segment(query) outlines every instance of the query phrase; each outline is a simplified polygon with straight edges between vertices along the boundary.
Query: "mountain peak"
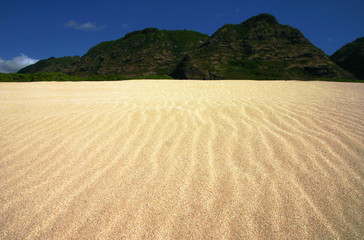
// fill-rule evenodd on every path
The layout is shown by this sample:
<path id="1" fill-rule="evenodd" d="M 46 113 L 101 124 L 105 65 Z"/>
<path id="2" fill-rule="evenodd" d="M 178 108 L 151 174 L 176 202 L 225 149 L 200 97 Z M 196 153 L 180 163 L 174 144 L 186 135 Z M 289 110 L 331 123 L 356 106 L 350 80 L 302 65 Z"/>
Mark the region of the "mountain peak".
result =
<path id="1" fill-rule="evenodd" d="M 144 29 L 135 31 L 128 33 L 124 36 L 124 40 L 125 39 L 129 38 L 135 35 L 142 34 L 146 35 L 150 33 L 156 33 L 160 31 L 156 28 L 146 28 Z"/>
<path id="2" fill-rule="evenodd" d="M 278 24 L 278 22 L 275 17 L 275 16 L 272 15 L 267 13 L 263 13 L 256 16 L 254 16 L 243 22 L 243 24 L 251 25 L 256 24 L 259 22 L 265 22 L 271 24 Z"/>
<path id="3" fill-rule="evenodd" d="M 353 76 L 341 69 L 328 59 L 327 55 L 307 40 L 300 31 L 290 26 L 279 24 L 274 16 L 270 14 L 260 14 L 249 19 L 238 25 L 228 24 L 217 30 L 207 42 L 194 51 L 190 53 L 190 58 L 184 58 L 171 75 L 176 78 L 201 79 L 306 79 L 329 78 L 353 78 Z"/>
<path id="4" fill-rule="evenodd" d="M 114 74 L 123 75 L 131 77 L 146 75 L 166 75 L 172 72 L 182 58 L 189 52 L 197 48 L 210 37 L 204 34 L 193 31 L 167 30 L 159 30 L 156 28 L 147 28 L 126 34 L 123 38 L 108 42 L 101 43 L 92 48 L 83 56 L 78 64 L 74 68 L 74 73 L 81 76 Z"/>

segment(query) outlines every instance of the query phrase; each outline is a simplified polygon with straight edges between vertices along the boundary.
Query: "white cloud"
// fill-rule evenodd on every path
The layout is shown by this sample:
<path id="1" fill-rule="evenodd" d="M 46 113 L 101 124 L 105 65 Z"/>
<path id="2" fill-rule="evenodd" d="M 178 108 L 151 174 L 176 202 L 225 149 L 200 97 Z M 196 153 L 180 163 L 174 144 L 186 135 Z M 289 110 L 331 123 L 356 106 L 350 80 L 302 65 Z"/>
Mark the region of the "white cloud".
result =
<path id="1" fill-rule="evenodd" d="M 121 27 L 125 28 L 129 26 L 131 24 L 127 23 L 125 23 L 121 25 L 123 26 Z"/>
<path id="2" fill-rule="evenodd" d="M 94 23 L 88 22 L 82 24 L 75 22 L 77 21 L 71 20 L 64 25 L 68 28 L 72 28 L 76 30 L 94 31 L 98 31 L 103 29 L 106 27 L 104 26 L 99 26 Z"/>
<path id="3" fill-rule="evenodd" d="M 20 56 L 18 56 L 14 58 L 11 60 L 5 60 L 0 57 L 0 72 L 3 73 L 12 73 L 16 72 L 21 69 L 27 66 L 35 63 L 40 60 L 36 59 L 33 59 L 21 53 Z"/>

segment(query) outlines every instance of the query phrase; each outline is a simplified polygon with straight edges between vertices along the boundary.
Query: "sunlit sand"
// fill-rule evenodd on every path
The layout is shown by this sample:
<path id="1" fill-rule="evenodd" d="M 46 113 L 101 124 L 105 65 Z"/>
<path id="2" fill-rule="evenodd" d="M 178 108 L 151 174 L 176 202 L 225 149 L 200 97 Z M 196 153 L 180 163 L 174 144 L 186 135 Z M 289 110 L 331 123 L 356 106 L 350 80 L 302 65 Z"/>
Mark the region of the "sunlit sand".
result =
<path id="1" fill-rule="evenodd" d="M 339 239 L 363 239 L 364 232 L 364 84 L 348 83 L 282 81 L 190 81 L 139 80 L 135 81 L 101 82 L 0 83 L 0 239 Z"/>

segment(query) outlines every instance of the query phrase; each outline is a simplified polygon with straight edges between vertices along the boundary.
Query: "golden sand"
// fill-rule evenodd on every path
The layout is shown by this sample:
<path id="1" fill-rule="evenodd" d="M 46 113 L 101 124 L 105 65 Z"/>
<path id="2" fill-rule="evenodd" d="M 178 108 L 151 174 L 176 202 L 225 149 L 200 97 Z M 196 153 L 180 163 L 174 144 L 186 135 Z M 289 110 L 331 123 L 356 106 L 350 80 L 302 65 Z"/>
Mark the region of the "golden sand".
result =
<path id="1" fill-rule="evenodd" d="M 140 80 L 118 82 L 0 83 L 0 239 L 338 239 L 362 239 L 364 235 L 364 84 L 345 83 L 280 81 L 165 81 Z"/>

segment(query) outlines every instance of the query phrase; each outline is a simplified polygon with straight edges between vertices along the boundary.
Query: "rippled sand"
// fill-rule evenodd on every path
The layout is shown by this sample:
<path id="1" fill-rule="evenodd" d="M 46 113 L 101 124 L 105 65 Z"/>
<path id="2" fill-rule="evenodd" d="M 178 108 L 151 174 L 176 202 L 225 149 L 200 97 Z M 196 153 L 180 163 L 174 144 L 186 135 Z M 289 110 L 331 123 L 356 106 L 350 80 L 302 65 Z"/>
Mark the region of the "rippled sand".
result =
<path id="1" fill-rule="evenodd" d="M 0 239 L 309 239 L 363 239 L 364 232 L 364 84 L 343 83 L 280 81 L 146 81 L 59 83 L 0 83 Z"/>

